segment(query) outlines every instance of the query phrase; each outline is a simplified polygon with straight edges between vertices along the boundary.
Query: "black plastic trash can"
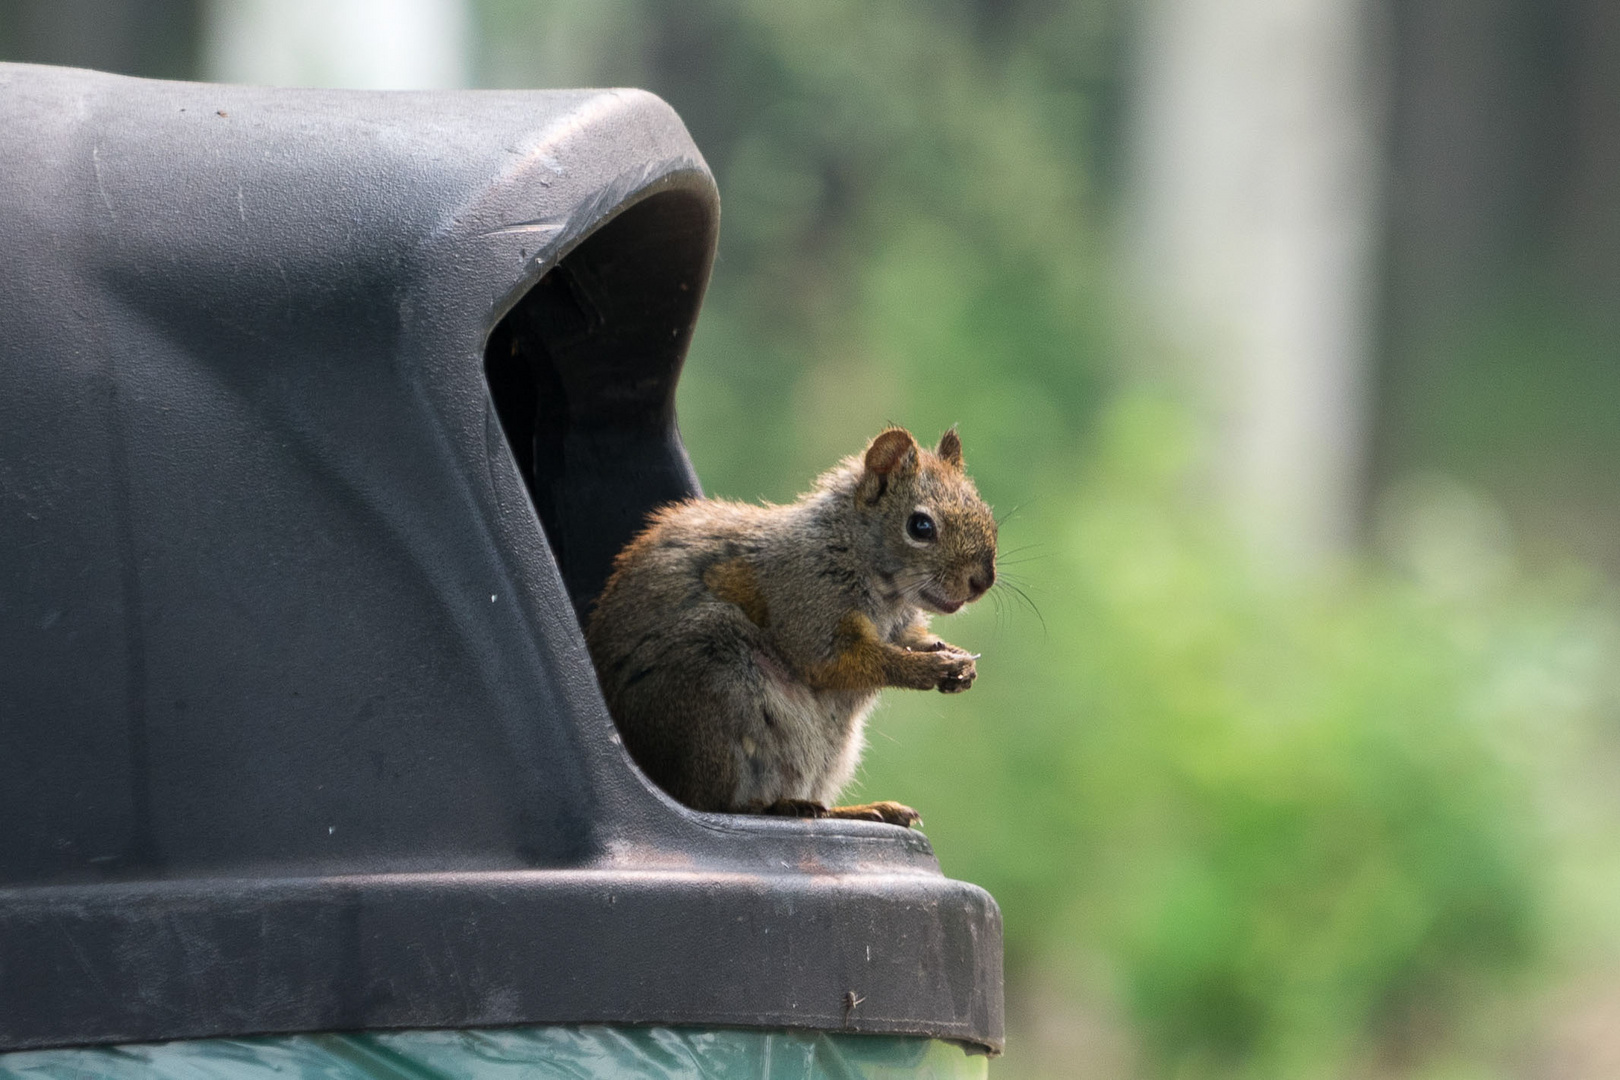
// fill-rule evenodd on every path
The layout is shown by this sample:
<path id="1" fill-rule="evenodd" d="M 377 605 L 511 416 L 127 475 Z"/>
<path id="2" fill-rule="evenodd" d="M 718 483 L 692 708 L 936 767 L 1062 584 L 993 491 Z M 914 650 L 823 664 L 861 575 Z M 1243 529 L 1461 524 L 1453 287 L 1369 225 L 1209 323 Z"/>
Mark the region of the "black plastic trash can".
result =
<path id="1" fill-rule="evenodd" d="M 976 1069 L 1003 1041 L 1000 914 L 986 892 L 942 876 L 925 837 L 890 825 L 699 814 L 673 803 L 639 774 L 617 741 L 576 618 L 649 508 L 699 490 L 674 424 L 673 393 L 713 260 L 720 209 L 712 177 L 675 113 L 644 91 L 375 93 L 268 89 L 145 81 L 69 69 L 0 64 L 0 1076 L 45 1060 L 25 1050 L 101 1046 L 102 1065 L 190 1054 L 452 1054 L 599 1053 L 601 1045 L 733 1062 L 875 1054 L 884 1068 Z"/>

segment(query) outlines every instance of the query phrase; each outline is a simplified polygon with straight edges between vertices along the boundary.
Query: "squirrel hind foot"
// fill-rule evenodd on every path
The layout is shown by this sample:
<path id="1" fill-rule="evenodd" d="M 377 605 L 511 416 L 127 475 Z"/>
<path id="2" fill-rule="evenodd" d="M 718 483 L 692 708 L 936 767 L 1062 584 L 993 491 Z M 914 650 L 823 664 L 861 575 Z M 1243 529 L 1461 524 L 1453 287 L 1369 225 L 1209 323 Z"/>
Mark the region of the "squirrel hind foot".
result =
<path id="1" fill-rule="evenodd" d="M 908 828 L 920 824 L 921 820 L 918 812 L 908 806 L 892 801 L 881 801 L 865 804 L 833 807 L 825 811 L 824 817 L 839 819 L 876 821 Z"/>
<path id="2" fill-rule="evenodd" d="M 742 808 L 742 812 L 766 815 L 817 819 L 827 817 L 830 812 L 824 804 L 812 800 L 783 798 L 768 804 L 752 803 Z"/>
<path id="3" fill-rule="evenodd" d="M 768 804 L 752 803 L 742 808 L 742 812 L 766 815 L 818 819 L 863 820 L 890 824 L 908 828 L 920 824 L 921 820 L 917 811 L 898 802 L 884 801 L 828 808 L 823 804 L 814 800 L 783 798 Z"/>

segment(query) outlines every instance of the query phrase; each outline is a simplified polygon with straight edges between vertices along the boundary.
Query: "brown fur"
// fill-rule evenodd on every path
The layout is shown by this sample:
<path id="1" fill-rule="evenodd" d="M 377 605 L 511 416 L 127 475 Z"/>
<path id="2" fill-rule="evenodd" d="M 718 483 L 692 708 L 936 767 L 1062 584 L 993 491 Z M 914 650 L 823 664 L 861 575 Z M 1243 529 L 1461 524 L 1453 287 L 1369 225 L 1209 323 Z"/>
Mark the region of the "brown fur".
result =
<path id="1" fill-rule="evenodd" d="M 770 625 L 769 608 L 753 566 L 740 557 L 710 566 L 703 576 L 704 583 L 715 596 L 738 606 L 755 626 L 767 630 Z"/>
<path id="2" fill-rule="evenodd" d="M 977 675 L 973 657 L 928 632 L 928 617 L 977 599 L 994 580 L 996 523 L 963 469 L 960 440 L 952 429 L 930 453 L 902 428 L 891 428 L 817 480 L 811 491 L 785 507 L 697 499 L 662 508 L 621 554 L 588 622 L 587 639 L 610 708 L 632 757 L 669 794 L 695 809 L 865 818 L 910 824 L 916 813 L 893 802 L 826 809 L 858 765 L 865 717 L 883 686 L 965 691 Z M 934 538 L 919 542 L 907 528 L 916 513 L 928 514 L 935 526 Z"/>

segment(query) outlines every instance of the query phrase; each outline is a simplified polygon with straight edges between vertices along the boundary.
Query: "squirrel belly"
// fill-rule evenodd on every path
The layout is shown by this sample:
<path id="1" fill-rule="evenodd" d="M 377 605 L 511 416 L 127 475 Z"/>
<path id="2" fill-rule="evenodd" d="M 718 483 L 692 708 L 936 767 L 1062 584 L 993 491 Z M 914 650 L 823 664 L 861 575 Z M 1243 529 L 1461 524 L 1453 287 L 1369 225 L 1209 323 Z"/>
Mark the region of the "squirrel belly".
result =
<path id="1" fill-rule="evenodd" d="M 761 676 L 763 739 L 743 734 L 736 745 L 738 783 L 732 799 L 732 807 L 768 807 L 783 800 L 830 804 L 852 779 L 865 744 L 864 725 L 877 700 L 877 691 L 812 690 L 767 651 L 758 651 L 753 658 Z"/>
<path id="2" fill-rule="evenodd" d="M 697 499 L 662 508 L 619 556 L 587 625 L 587 640 L 607 704 L 632 757 L 653 782 L 691 808 L 711 811 L 828 814 L 910 824 L 916 812 L 892 803 L 825 810 L 857 770 L 864 743 L 864 725 L 881 687 L 896 686 L 957 692 L 971 686 L 975 658 L 927 633 L 929 614 L 952 611 L 982 595 L 994 578 L 995 522 L 961 467 L 960 444 L 949 431 L 936 452 L 923 451 L 904 429 L 890 429 L 874 439 L 863 456 L 846 459 L 796 502 L 781 507 Z"/>

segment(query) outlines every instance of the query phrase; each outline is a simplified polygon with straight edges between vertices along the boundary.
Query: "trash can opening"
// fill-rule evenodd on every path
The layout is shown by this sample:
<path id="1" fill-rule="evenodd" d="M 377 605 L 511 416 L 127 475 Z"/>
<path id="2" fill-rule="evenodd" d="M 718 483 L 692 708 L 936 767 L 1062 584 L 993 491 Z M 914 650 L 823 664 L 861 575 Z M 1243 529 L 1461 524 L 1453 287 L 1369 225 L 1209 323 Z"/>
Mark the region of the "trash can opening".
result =
<path id="1" fill-rule="evenodd" d="M 486 344 L 486 374 L 497 414 L 577 614 L 583 620 L 607 576 L 614 556 L 657 505 L 700 492 L 675 426 L 674 392 L 708 276 L 716 207 L 701 191 L 676 189 L 650 194 L 607 221 L 543 273 L 493 329 Z"/>

